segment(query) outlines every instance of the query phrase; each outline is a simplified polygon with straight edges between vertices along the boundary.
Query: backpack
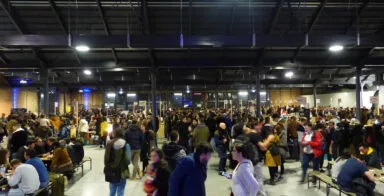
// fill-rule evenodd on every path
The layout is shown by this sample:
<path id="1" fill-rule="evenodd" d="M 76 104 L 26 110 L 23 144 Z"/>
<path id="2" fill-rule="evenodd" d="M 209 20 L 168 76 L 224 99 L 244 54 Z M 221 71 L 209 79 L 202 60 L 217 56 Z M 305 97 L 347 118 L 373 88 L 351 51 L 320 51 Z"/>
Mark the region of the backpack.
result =
<path id="1" fill-rule="evenodd" d="M 115 151 L 113 148 L 113 143 L 115 142 L 110 142 L 108 146 L 107 144 L 107 147 L 110 153 L 107 163 L 104 168 L 105 180 L 107 182 L 113 183 L 117 183 L 120 182 L 121 178 L 121 172 L 122 172 L 118 165 L 117 167 L 111 167 L 111 165 L 116 155 L 115 156 Z M 126 150 L 127 144 L 123 149 L 123 155 L 126 156 Z M 124 160 L 123 158 L 122 160 Z"/>

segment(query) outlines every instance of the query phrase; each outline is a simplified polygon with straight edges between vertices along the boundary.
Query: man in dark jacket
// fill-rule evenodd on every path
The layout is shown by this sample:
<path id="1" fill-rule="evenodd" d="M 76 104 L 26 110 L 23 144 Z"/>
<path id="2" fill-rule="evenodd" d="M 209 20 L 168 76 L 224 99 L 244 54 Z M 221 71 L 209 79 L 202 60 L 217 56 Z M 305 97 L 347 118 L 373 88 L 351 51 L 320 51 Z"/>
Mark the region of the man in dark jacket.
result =
<path id="1" fill-rule="evenodd" d="M 28 136 L 27 132 L 23 129 L 22 130 L 20 122 L 16 122 L 13 126 L 13 131 L 12 136 L 9 142 L 10 142 L 10 148 L 11 154 L 15 154 L 19 148 L 25 145 L 26 145 L 28 137 Z"/>
<path id="2" fill-rule="evenodd" d="M 206 196 L 205 187 L 205 181 L 207 177 L 207 164 L 211 157 L 213 150 L 209 143 L 202 143 L 197 146 L 195 153 L 180 159 L 175 169 L 170 178 L 169 183 L 169 187 L 168 196 Z"/>
<path id="3" fill-rule="evenodd" d="M 189 145 L 188 147 L 189 133 L 188 129 L 190 125 L 190 124 L 187 119 L 187 117 L 183 117 L 182 121 L 178 127 L 180 128 L 178 129 L 179 135 L 179 141 L 178 143 L 185 148 L 188 149 Z"/>
<path id="4" fill-rule="evenodd" d="M 181 158 L 186 156 L 186 150 L 183 146 L 179 145 L 178 146 L 179 137 L 178 132 L 174 131 L 173 131 L 169 134 L 171 141 L 171 142 L 167 144 L 163 145 L 162 149 L 164 153 L 165 157 L 165 159 L 168 163 L 168 165 L 170 169 L 170 171 L 173 171 L 175 168 L 178 160 Z"/>
<path id="5" fill-rule="evenodd" d="M 229 142 L 230 140 L 228 130 L 225 123 L 224 122 L 220 122 L 218 130 L 215 132 L 214 139 L 215 143 L 219 158 L 220 158 L 218 171 L 220 175 L 224 171 L 226 171 L 226 167 L 227 153 L 229 149 Z"/>
<path id="6" fill-rule="evenodd" d="M 142 174 L 138 164 L 139 162 L 140 155 L 142 146 L 144 141 L 144 135 L 142 131 L 138 125 L 136 124 L 138 123 L 136 119 L 134 119 L 133 121 L 132 119 L 132 124 L 129 128 L 127 132 L 125 132 L 125 139 L 130 146 L 131 147 L 132 157 L 132 162 L 134 167 L 131 179 L 135 179 L 136 177 L 137 172 L 141 178 Z"/>
<path id="7" fill-rule="evenodd" d="M 214 113 L 212 112 L 210 112 L 209 116 L 206 121 L 206 126 L 207 124 L 210 133 L 210 137 L 209 140 L 211 140 L 214 136 L 214 134 L 216 130 L 216 122 L 214 118 Z"/>

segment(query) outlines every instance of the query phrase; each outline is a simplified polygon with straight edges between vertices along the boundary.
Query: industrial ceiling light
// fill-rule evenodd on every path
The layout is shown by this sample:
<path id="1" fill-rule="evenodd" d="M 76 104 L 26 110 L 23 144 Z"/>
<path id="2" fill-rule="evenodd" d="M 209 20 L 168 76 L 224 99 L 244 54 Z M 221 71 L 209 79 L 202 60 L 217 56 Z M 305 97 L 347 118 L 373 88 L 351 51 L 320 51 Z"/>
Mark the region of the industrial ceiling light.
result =
<path id="1" fill-rule="evenodd" d="M 266 95 L 266 93 L 267 92 L 264 91 L 260 92 L 260 95 Z"/>
<path id="2" fill-rule="evenodd" d="M 182 96 L 182 93 L 174 93 L 174 96 Z"/>
<path id="3" fill-rule="evenodd" d="M 87 46 L 85 45 L 79 45 L 75 47 L 76 50 L 80 52 L 87 52 L 91 49 Z"/>
<path id="4" fill-rule="evenodd" d="M 127 97 L 136 97 L 136 93 L 127 93 Z"/>
<path id="5" fill-rule="evenodd" d="M 248 92 L 246 91 L 239 91 L 238 95 L 239 93 L 239 96 L 248 96 Z"/>
<path id="6" fill-rule="evenodd" d="M 280 66 L 275 67 L 276 70 L 281 70 L 285 68 L 281 66 Z"/>
<path id="7" fill-rule="evenodd" d="M 117 95 L 114 93 L 107 93 L 107 97 L 109 98 L 113 98 Z"/>
<path id="8" fill-rule="evenodd" d="M 115 68 L 112 70 L 117 71 L 123 71 L 123 68 Z"/>
<path id="9" fill-rule="evenodd" d="M 329 47 L 329 50 L 332 52 L 339 52 L 343 50 L 345 48 L 341 45 L 333 45 Z"/>
<path id="10" fill-rule="evenodd" d="M 257 91 L 254 89 L 251 90 L 253 94 L 254 93 Z"/>
<path id="11" fill-rule="evenodd" d="M 186 93 L 190 93 L 190 90 L 188 89 L 187 88 Z"/>
<path id="12" fill-rule="evenodd" d="M 124 93 L 122 87 L 119 91 L 119 94 L 123 94 Z"/>
<path id="13" fill-rule="evenodd" d="M 28 83 L 27 80 L 23 79 L 21 79 L 19 83 L 22 84 L 27 84 Z"/>
<path id="14" fill-rule="evenodd" d="M 88 69 L 86 69 L 82 72 L 86 75 L 91 75 L 92 73 L 92 71 Z"/>
<path id="15" fill-rule="evenodd" d="M 289 78 L 293 78 L 291 77 L 295 74 L 291 71 L 285 73 L 285 77 Z"/>

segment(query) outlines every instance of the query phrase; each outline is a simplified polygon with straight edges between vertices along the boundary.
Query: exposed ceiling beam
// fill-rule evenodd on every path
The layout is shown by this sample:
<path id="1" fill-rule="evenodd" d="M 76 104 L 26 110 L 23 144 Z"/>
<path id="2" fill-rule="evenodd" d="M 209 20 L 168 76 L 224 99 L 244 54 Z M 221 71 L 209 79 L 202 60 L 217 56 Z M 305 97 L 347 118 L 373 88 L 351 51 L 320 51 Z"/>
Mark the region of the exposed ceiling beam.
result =
<path id="1" fill-rule="evenodd" d="M 59 14 L 57 9 L 56 2 L 55 4 L 54 0 L 48 0 L 49 3 L 53 13 L 54 13 L 55 17 L 64 33 L 67 35 L 68 35 L 68 31 L 65 25 L 63 20 Z"/>
<path id="2" fill-rule="evenodd" d="M 360 61 L 358 65 L 360 67 L 364 67 L 367 61 L 373 54 L 375 50 L 375 47 L 372 47 L 372 48 L 367 51 L 367 52 Z"/>
<path id="3" fill-rule="evenodd" d="M 39 59 L 40 64 L 40 68 L 44 68 L 43 69 L 47 68 L 48 64 L 47 62 L 42 56 L 39 52 L 38 49 L 34 48 L 32 48 L 32 52 L 34 56 L 38 61 Z"/>
<path id="4" fill-rule="evenodd" d="M 313 29 L 313 28 L 319 19 L 322 13 L 327 2 L 327 0 L 323 0 L 319 6 L 319 7 L 316 12 L 313 16 L 306 32 L 307 35 L 309 35 Z M 294 54 L 294 56 L 292 58 L 292 62 L 295 62 L 301 51 L 305 46 L 306 45 L 301 45 L 303 46 L 299 46 Z"/>
<path id="5" fill-rule="evenodd" d="M 323 0 L 319 6 L 319 7 L 316 12 L 314 16 L 312 17 L 311 22 L 310 22 L 306 33 L 309 34 L 313 29 L 313 28 L 319 19 L 321 14 L 322 14 L 323 11 L 327 2 L 327 0 Z"/>
<path id="6" fill-rule="evenodd" d="M 17 30 L 20 34 L 26 34 L 28 33 L 24 25 L 23 26 L 19 19 L 19 18 L 13 10 L 11 6 L 9 10 L 5 2 L 5 0 L 1 0 L 0 3 L 0 5 L 3 10 L 7 16 L 11 21 Z"/>
<path id="7" fill-rule="evenodd" d="M 189 18 L 188 33 L 188 35 L 192 35 L 192 25 L 193 13 L 192 0 L 189 0 L 188 12 Z"/>
<path id="8" fill-rule="evenodd" d="M 274 11 L 272 15 L 271 22 L 268 24 L 270 24 L 268 28 L 265 32 L 266 35 L 270 34 L 273 30 L 278 20 L 280 12 L 284 2 L 284 0 L 278 0 L 278 1 L 275 7 Z"/>
<path id="9" fill-rule="evenodd" d="M 105 34 L 109 36 L 110 35 L 111 35 L 110 29 L 106 20 L 104 12 L 100 2 L 100 0 L 96 0 L 97 7 L 98 11 L 98 13 L 100 16 L 102 23 L 104 27 Z M 118 58 L 116 52 L 114 48 L 111 48 L 112 55 L 115 62 L 118 62 Z"/>
<path id="10" fill-rule="evenodd" d="M 16 48 L 25 48 L 38 47 L 43 48 L 47 47 L 49 48 L 68 47 L 68 35 L 11 35 L 0 37 L 0 46 Z M 187 48 L 206 48 L 210 47 L 215 48 L 237 48 L 241 47 L 248 48 L 252 47 L 252 35 L 227 36 L 213 35 L 196 36 L 184 35 L 184 46 Z M 138 35 L 136 36 L 130 36 L 130 44 L 132 48 L 141 48 L 145 49 L 152 48 L 170 48 L 174 49 L 180 47 L 180 35 Z M 92 48 L 127 48 L 127 35 L 73 35 L 71 37 L 73 46 L 79 43 L 85 43 Z M 296 47 L 305 45 L 305 35 L 273 35 L 262 35 L 256 36 L 256 47 Z M 356 37 L 351 35 L 314 35 L 310 37 L 310 42 L 308 46 L 323 47 L 328 47 L 336 40 L 341 40 L 344 45 L 356 45 Z M 364 37 L 364 39 L 358 48 L 377 46 L 384 45 L 384 37 L 379 35 L 373 35 L 368 37 Z"/>
<path id="11" fill-rule="evenodd" d="M 226 29 L 226 33 L 227 35 L 231 34 L 232 29 L 234 20 L 234 14 L 236 7 L 236 0 L 233 4 L 233 7 L 232 5 L 229 17 L 229 20 L 227 22 Z"/>
<path id="12" fill-rule="evenodd" d="M 151 35 L 150 23 L 149 20 L 148 9 L 147 0 L 141 0 L 141 13 L 142 17 L 143 29 L 145 35 Z"/>
<path id="13" fill-rule="evenodd" d="M 5 54 L 0 53 L 0 60 L 3 64 L 8 65 L 9 64 L 9 60 L 3 55 Z"/>
<path id="14" fill-rule="evenodd" d="M 352 18 L 352 19 L 349 23 L 344 33 L 347 34 L 351 29 L 356 22 L 358 23 L 361 15 L 362 13 L 366 8 L 370 1 L 371 0 L 365 0 L 364 2 L 359 8 L 356 14 L 357 14 L 356 16 Z"/>
<path id="15" fill-rule="evenodd" d="M 101 5 L 100 0 L 96 0 L 97 7 L 98 11 L 99 16 L 100 14 L 101 21 L 104 27 L 104 30 L 106 35 L 110 35 L 110 30 L 105 18 L 104 12 Z"/>
<path id="16" fill-rule="evenodd" d="M 371 74 L 367 74 L 362 80 L 362 82 L 366 81 L 369 77 Z"/>
<path id="17" fill-rule="evenodd" d="M 69 33 L 67 27 L 65 25 L 64 21 L 60 15 L 58 11 L 58 9 L 54 0 L 48 0 L 49 3 L 53 13 L 54 13 L 55 17 L 59 24 L 65 35 L 68 35 Z M 77 52 L 72 47 L 72 51 L 79 65 L 80 63 L 81 65 L 81 60 Z"/>

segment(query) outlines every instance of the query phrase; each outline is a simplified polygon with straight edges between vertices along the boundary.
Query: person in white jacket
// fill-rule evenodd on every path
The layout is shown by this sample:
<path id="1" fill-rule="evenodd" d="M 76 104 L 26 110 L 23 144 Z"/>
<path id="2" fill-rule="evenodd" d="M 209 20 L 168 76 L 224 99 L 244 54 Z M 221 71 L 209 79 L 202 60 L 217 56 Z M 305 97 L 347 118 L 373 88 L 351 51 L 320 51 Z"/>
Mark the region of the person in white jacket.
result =
<path id="1" fill-rule="evenodd" d="M 232 176 L 232 192 L 234 196 L 256 196 L 259 190 L 259 185 L 253 175 L 254 169 L 251 159 L 253 158 L 253 150 L 251 144 L 244 143 L 238 142 L 240 143 L 235 143 L 232 153 L 232 159 L 238 161 L 238 164 L 234 170 Z"/>
<path id="2" fill-rule="evenodd" d="M 89 127 L 88 122 L 85 118 L 84 115 L 79 122 L 79 126 L 78 130 L 80 134 L 81 137 L 84 137 L 85 133 L 89 131 Z"/>

